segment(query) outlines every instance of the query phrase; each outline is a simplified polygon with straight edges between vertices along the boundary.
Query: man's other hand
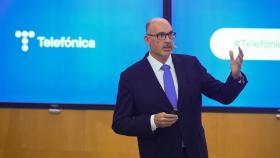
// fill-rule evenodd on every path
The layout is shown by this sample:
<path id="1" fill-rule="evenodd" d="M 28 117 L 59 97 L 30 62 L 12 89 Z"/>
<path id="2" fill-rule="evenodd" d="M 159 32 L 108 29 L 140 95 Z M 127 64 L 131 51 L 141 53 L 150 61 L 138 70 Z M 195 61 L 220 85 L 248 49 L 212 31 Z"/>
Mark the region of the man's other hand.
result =
<path id="1" fill-rule="evenodd" d="M 154 122 L 155 122 L 157 128 L 163 128 L 168 127 L 175 123 L 177 121 L 178 117 L 176 114 L 168 114 L 164 112 L 159 113 L 155 114 L 154 118 Z"/>
<path id="2" fill-rule="evenodd" d="M 231 64 L 230 63 L 232 77 L 236 79 L 237 78 L 242 77 L 241 70 L 243 59 L 243 57 L 244 55 L 242 50 L 239 46 L 238 50 L 239 48 L 239 53 L 237 57 L 234 59 L 233 51 L 231 50 L 230 49 L 229 53 Z"/>

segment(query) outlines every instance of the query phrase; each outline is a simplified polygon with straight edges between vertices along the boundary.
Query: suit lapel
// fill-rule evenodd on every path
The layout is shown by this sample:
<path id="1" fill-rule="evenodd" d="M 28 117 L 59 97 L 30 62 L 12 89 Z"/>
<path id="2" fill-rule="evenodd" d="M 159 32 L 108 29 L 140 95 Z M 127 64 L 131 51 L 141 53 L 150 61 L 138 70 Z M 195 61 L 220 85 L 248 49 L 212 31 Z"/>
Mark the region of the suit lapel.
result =
<path id="1" fill-rule="evenodd" d="M 183 98 L 182 98 L 184 93 L 188 92 L 190 87 L 189 87 L 191 83 L 190 82 L 189 78 L 187 76 L 189 73 L 188 69 L 185 67 L 183 62 L 181 58 L 175 55 L 172 55 L 172 59 L 174 66 L 177 78 L 178 84 L 178 97 L 177 106 L 181 106 Z"/>

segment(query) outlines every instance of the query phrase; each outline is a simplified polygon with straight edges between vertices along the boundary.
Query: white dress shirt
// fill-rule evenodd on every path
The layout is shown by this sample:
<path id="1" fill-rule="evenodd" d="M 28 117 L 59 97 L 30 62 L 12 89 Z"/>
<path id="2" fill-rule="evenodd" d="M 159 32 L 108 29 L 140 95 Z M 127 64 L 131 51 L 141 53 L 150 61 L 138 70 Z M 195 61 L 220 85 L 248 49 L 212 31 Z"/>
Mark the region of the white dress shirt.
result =
<path id="1" fill-rule="evenodd" d="M 164 73 L 162 69 L 161 68 L 163 64 L 157 60 L 153 57 L 152 57 L 150 53 L 149 54 L 147 58 L 160 84 L 163 89 L 164 90 L 165 90 L 164 88 L 163 73 Z M 175 88 L 176 92 L 177 100 L 178 98 L 178 83 L 176 74 L 173 62 L 172 61 L 172 56 L 170 55 L 167 60 L 165 64 L 169 65 L 170 67 L 170 69 L 174 83 Z M 154 115 L 152 115 L 150 119 L 151 127 L 152 131 L 155 131 L 157 127 L 156 126 L 154 120 Z"/>

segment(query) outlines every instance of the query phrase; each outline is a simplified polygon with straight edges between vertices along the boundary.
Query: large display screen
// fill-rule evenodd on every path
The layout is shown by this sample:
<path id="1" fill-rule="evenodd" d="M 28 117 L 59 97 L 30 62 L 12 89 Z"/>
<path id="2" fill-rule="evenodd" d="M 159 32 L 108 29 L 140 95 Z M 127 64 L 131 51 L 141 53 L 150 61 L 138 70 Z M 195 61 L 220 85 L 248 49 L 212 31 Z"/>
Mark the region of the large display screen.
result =
<path id="1" fill-rule="evenodd" d="M 230 72 L 230 65 L 228 52 L 231 48 L 237 56 L 237 48 L 242 47 L 245 56 L 242 70 L 248 78 L 249 82 L 238 98 L 229 107 L 254 108 L 280 108 L 280 84 L 279 80 L 280 76 L 279 70 L 280 66 L 280 16 L 279 11 L 280 5 L 280 1 L 268 0 L 237 0 L 233 1 L 215 0 L 189 0 L 185 1 L 173 1 L 172 8 L 172 19 L 174 32 L 177 32 L 175 41 L 177 45 L 176 53 L 179 53 L 197 56 L 201 63 L 207 68 L 208 72 L 221 81 L 225 81 Z M 221 107 L 220 103 L 204 97 L 203 100 L 203 105 L 207 107 Z"/>
<path id="2" fill-rule="evenodd" d="M 77 0 L 64 1 L 60 0 L 2 0 L 0 3 L 0 102 L 17 103 L 30 103 L 97 104 L 115 104 L 118 82 L 120 73 L 127 67 L 143 57 L 148 49 L 144 42 L 145 28 L 145 24 L 150 18 L 162 16 L 162 0 Z"/>

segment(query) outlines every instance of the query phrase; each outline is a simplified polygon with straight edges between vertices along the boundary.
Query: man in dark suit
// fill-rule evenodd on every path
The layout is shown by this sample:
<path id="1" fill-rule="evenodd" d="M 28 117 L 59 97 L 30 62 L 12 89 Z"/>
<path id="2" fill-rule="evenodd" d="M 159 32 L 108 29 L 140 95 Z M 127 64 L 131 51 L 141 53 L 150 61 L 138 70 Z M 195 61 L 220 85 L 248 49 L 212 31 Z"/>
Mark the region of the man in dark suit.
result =
<path id="1" fill-rule="evenodd" d="M 208 154 L 205 136 L 201 118 L 202 94 L 203 94 L 224 104 L 229 104 L 236 98 L 245 86 L 247 82 L 245 75 L 240 71 L 242 66 L 243 56 L 242 50 L 239 47 L 239 54 L 235 59 L 231 50 L 230 52 L 231 66 L 231 72 L 226 82 L 223 83 L 212 77 L 194 56 L 171 54 L 175 46 L 174 43 L 175 32 L 173 32 L 172 27 L 168 21 L 162 18 L 156 18 L 149 21 L 146 26 L 146 34 L 144 39 L 150 50 L 143 59 L 126 69 L 120 76 L 119 86 L 116 105 L 113 118 L 112 128 L 117 133 L 130 136 L 137 136 L 140 155 L 141 158 L 207 158 Z"/>

